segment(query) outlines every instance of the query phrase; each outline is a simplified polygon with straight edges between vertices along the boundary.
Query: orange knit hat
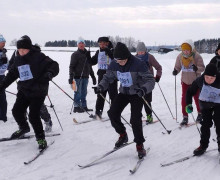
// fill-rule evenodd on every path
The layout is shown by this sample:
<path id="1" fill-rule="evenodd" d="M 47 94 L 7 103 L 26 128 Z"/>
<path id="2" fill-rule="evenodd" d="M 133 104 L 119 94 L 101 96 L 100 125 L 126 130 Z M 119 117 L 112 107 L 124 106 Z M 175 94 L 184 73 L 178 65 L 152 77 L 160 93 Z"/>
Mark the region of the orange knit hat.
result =
<path id="1" fill-rule="evenodd" d="M 190 46 L 188 43 L 183 43 L 181 46 L 182 51 L 187 50 L 193 51 L 192 50 L 191 44 Z"/>

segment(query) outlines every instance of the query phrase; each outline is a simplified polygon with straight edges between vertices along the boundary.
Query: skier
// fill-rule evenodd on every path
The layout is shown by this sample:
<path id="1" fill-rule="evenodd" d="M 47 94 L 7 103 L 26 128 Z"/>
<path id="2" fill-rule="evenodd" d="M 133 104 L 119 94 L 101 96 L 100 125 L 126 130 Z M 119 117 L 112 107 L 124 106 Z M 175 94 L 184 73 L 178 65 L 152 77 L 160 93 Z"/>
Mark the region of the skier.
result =
<path id="1" fill-rule="evenodd" d="M 30 38 L 27 38 L 27 36 L 22 36 L 17 42 L 17 51 L 14 62 L 7 74 L 3 80 L 0 85 L 0 92 L 2 91 L 18 78 L 20 78 L 18 85 L 18 91 L 16 101 L 12 110 L 13 115 L 20 129 L 16 131 L 11 135 L 11 139 L 16 139 L 22 137 L 26 133 L 30 131 L 30 128 L 26 120 L 26 116 L 25 116 L 27 108 L 29 107 L 29 120 L 34 130 L 39 149 L 43 149 L 47 147 L 47 141 L 45 140 L 45 136 L 41 120 L 40 119 L 40 109 L 43 103 L 48 92 L 49 81 L 58 74 L 59 70 L 59 66 L 57 62 L 54 61 L 47 56 L 40 52 L 37 48 L 33 47 Z"/>
<path id="2" fill-rule="evenodd" d="M 172 74 L 175 76 L 182 70 L 181 80 L 182 90 L 182 100 L 181 105 L 182 103 L 182 109 L 183 119 L 180 125 L 182 126 L 188 124 L 188 115 L 185 110 L 186 103 L 185 100 L 186 92 L 187 90 L 195 79 L 201 75 L 201 72 L 203 72 L 205 68 L 202 57 L 200 55 L 194 48 L 194 44 L 192 40 L 186 40 L 181 44 L 181 48 L 182 52 L 177 56 L 175 65 L 174 70 Z M 198 115 L 196 119 L 197 122 L 201 122 L 202 118 L 198 101 L 199 91 L 195 94 L 194 98 L 198 113 Z"/>
<path id="3" fill-rule="evenodd" d="M 108 89 L 109 85 L 117 79 L 120 81 L 120 92 L 111 105 L 110 109 L 108 113 L 111 123 L 115 130 L 120 136 L 118 140 L 115 144 L 115 148 L 120 148 L 123 144 L 128 142 L 128 138 L 125 127 L 121 121 L 121 114 L 125 107 L 130 103 L 131 107 L 131 117 L 130 122 L 132 126 L 134 137 L 134 142 L 136 142 L 136 147 L 138 154 L 139 158 L 145 157 L 146 153 L 143 143 L 145 140 L 143 136 L 142 121 L 142 112 L 143 102 L 142 97 L 149 93 L 153 90 L 155 83 L 154 77 L 147 69 L 146 63 L 137 58 L 131 54 L 125 44 L 118 42 L 115 48 L 114 52 L 114 56 L 115 60 L 111 62 L 106 74 L 103 77 L 103 78 L 96 88 L 94 88 L 96 94 L 105 92 Z"/>
<path id="4" fill-rule="evenodd" d="M 2 36 L 4 35 L 0 35 L 0 84 L 3 79 L 4 79 L 5 75 L 5 71 L 7 70 L 8 64 L 8 59 L 6 55 L 7 50 L 4 48 L 5 46 L 6 41 L 4 37 Z M 5 91 L 1 91 L 3 92 L 0 92 L 0 121 L 6 122 L 7 120 L 7 103 Z"/>
<path id="5" fill-rule="evenodd" d="M 208 147 L 210 135 L 210 128 L 211 128 L 213 124 L 212 120 L 214 121 L 216 128 L 217 140 L 218 146 L 218 150 L 220 153 L 220 120 L 219 122 L 220 116 L 220 75 L 217 71 L 215 64 L 211 63 L 206 66 L 205 71 L 202 76 L 198 78 L 193 82 L 191 87 L 188 88 L 186 96 L 186 104 L 187 102 L 186 111 L 188 113 L 192 113 L 193 109 L 192 104 L 192 96 L 196 94 L 198 90 L 200 90 L 199 101 L 202 115 L 201 130 L 201 135 L 200 146 L 194 150 L 193 154 L 197 156 L 204 153 Z"/>
<path id="6" fill-rule="evenodd" d="M 98 84 L 102 79 L 104 74 L 106 74 L 106 72 L 109 67 L 109 65 L 113 59 L 113 52 L 112 43 L 110 42 L 108 37 L 99 37 L 98 40 L 98 42 L 100 49 L 96 51 L 95 55 L 91 58 L 89 53 L 88 56 L 89 62 L 93 65 L 99 64 L 98 65 L 98 73 L 97 71 L 98 79 Z M 109 95 L 112 103 L 115 97 L 116 97 L 118 93 L 117 86 L 117 80 L 116 80 L 111 83 L 111 86 L 103 92 L 102 93 L 102 94 L 105 98 L 108 91 Z M 97 118 L 100 119 L 102 118 L 102 114 L 104 106 L 105 101 L 102 96 L 98 94 L 97 96 L 96 107 L 96 111 L 95 113 Z"/>
<path id="7" fill-rule="evenodd" d="M 160 80 L 162 73 L 162 68 L 161 66 L 155 58 L 154 56 L 147 52 L 146 46 L 145 46 L 144 42 L 140 42 L 137 44 L 136 53 L 137 51 L 136 57 L 137 57 L 142 60 L 147 64 L 148 68 L 153 75 L 154 75 L 154 73 L 153 66 L 156 70 L 156 74 L 155 81 L 158 83 Z M 147 117 L 147 124 L 153 122 L 152 110 L 150 109 L 146 103 L 144 103 L 145 113 L 146 111 Z M 149 93 L 145 95 L 145 97 L 146 100 L 150 106 L 151 108 L 152 96 L 152 92 Z"/>
<path id="8" fill-rule="evenodd" d="M 49 113 L 45 104 L 43 103 L 40 109 L 40 115 L 41 119 L 43 119 L 45 123 L 46 127 L 45 125 L 45 132 L 47 132 L 48 133 L 52 131 L 52 125 L 53 125 L 50 114 Z M 9 61 L 8 69 L 10 69 L 13 64 L 14 63 L 17 51 L 15 51 L 12 56 L 10 60 Z M 41 51 L 40 47 L 37 45 L 32 45 L 32 47 L 39 50 L 40 51 Z M 31 41 L 31 39 L 26 35 L 22 37 L 28 39 Z"/>
<path id="9" fill-rule="evenodd" d="M 88 82 L 89 75 L 91 75 L 93 82 L 96 81 L 94 74 L 95 73 L 92 74 L 91 66 L 88 61 L 86 55 L 87 51 L 85 48 L 85 40 L 81 38 L 79 38 L 77 42 L 78 50 L 71 55 L 71 59 L 69 67 L 69 84 L 72 85 L 74 78 L 77 88 L 77 90 L 75 90 L 74 95 L 74 112 L 82 113 L 85 111 L 93 111 L 92 109 L 88 109 L 87 104 L 86 98 L 87 94 L 87 90 Z"/>

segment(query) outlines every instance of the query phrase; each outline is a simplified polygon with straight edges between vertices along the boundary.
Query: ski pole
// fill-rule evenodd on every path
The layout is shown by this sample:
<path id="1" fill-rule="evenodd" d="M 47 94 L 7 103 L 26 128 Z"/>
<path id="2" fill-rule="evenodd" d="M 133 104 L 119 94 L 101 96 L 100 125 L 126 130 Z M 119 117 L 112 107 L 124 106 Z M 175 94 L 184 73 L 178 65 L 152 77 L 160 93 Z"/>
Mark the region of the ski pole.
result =
<path id="1" fill-rule="evenodd" d="M 49 100 L 51 105 L 50 106 L 53 110 L 55 114 L 60 126 L 63 132 L 63 129 L 59 119 L 56 112 L 54 108 L 54 105 L 53 105 L 51 100 L 48 94 L 47 96 Z"/>
<path id="2" fill-rule="evenodd" d="M 53 83 L 65 94 L 72 100 L 74 101 L 74 99 L 68 94 L 58 85 L 52 80 L 50 81 Z M 77 103 L 76 103 L 79 107 L 83 109 L 89 116 L 91 118 L 93 118 L 96 117 L 92 114 L 91 114 L 81 106 Z"/>
<path id="3" fill-rule="evenodd" d="M 198 131 L 201 137 L 201 133 L 199 129 L 195 119 L 193 114 L 191 113 L 193 119 L 196 125 Z"/>
<path id="4" fill-rule="evenodd" d="M 16 95 L 16 94 L 9 91 L 5 90 L 5 92 L 10 93 L 8 94 Z"/>
<path id="5" fill-rule="evenodd" d="M 110 102 L 104 97 L 102 93 L 99 93 L 99 94 L 105 101 L 109 103 L 110 107 L 111 106 Z M 127 124 L 131 127 L 130 123 L 127 122 L 124 117 L 120 116 Z"/>
<path id="6" fill-rule="evenodd" d="M 167 101 L 161 88 L 159 84 L 159 82 L 157 83 L 163 96 L 168 108 L 170 112 L 172 117 L 174 118 L 172 119 L 175 119 L 172 113 Z"/>
<path id="7" fill-rule="evenodd" d="M 176 115 L 176 121 L 178 124 L 177 117 L 177 97 L 176 84 L 176 75 L 175 78 L 175 101 Z"/>
<path id="8" fill-rule="evenodd" d="M 153 110 L 148 103 L 144 97 L 143 95 L 142 98 L 147 106 L 150 108 L 148 109 L 152 109 L 151 110 L 157 118 L 161 124 L 167 132 L 169 135 L 171 132 L 171 130 L 167 130 L 166 128 L 160 119 Z"/>

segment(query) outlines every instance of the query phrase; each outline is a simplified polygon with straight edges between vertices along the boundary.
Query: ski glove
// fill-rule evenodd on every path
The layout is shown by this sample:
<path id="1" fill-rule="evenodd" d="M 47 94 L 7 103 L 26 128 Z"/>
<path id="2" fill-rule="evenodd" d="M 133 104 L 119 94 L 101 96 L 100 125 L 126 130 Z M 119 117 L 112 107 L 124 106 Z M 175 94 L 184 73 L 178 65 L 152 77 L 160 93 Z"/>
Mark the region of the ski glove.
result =
<path id="1" fill-rule="evenodd" d="M 174 69 L 172 73 L 175 77 L 178 73 L 178 72 L 174 67 Z"/>
<path id="2" fill-rule="evenodd" d="M 145 94 L 145 90 L 143 88 L 139 88 L 138 90 L 137 88 L 137 94 L 139 97 L 143 97 Z"/>
<path id="3" fill-rule="evenodd" d="M 198 70 L 197 66 L 193 64 L 192 66 L 194 71 L 196 72 Z"/>
<path id="4" fill-rule="evenodd" d="M 48 72 L 44 74 L 44 77 L 49 81 L 51 81 L 53 77 L 53 74 L 50 72 Z"/>
<path id="5" fill-rule="evenodd" d="M 159 82 L 161 77 L 157 75 L 156 74 L 155 81 L 158 83 Z"/>
<path id="6" fill-rule="evenodd" d="M 188 113 L 192 113 L 193 111 L 193 109 L 192 104 L 188 104 L 185 108 L 186 112 Z"/>
<path id="7" fill-rule="evenodd" d="M 100 85 L 96 86 L 98 87 L 92 87 L 94 90 L 95 94 L 98 94 L 104 92 L 104 88 Z"/>

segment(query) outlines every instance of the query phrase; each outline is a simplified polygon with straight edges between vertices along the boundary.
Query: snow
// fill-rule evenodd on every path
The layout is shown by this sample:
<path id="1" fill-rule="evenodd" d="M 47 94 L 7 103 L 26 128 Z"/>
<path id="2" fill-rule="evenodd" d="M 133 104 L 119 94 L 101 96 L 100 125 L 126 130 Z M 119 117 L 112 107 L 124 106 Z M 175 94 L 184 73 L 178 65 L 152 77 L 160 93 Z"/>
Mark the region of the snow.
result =
<path id="1" fill-rule="evenodd" d="M 23 162 L 28 160 L 38 152 L 36 139 L 1 142 L 0 151 L 0 179 L 3 180 L 71 180 L 95 180 L 99 179 L 102 180 L 126 180 L 135 179 L 140 180 L 144 179 L 155 180 L 197 180 L 210 179 L 215 180 L 219 179 L 220 174 L 218 160 L 218 151 L 213 151 L 205 154 L 201 157 L 195 157 L 186 161 L 166 167 L 161 167 L 159 163 L 164 163 L 184 157 L 191 154 L 195 148 L 199 146 L 200 135 L 195 125 L 188 128 L 173 131 L 170 135 L 161 133 L 166 131 L 159 122 L 148 126 L 144 126 L 143 131 L 146 138 L 145 147 L 152 148 L 135 175 L 130 175 L 129 170 L 133 168 L 137 160 L 137 154 L 135 144 L 130 145 L 112 154 L 94 166 L 84 169 L 80 169 L 77 165 L 85 165 L 113 148 L 118 136 L 112 127 L 109 121 L 103 122 L 98 121 L 77 125 L 73 121 L 73 117 L 80 121 L 88 120 L 89 118 L 87 113 L 80 114 L 76 113 L 69 113 L 72 105 L 72 100 L 51 82 L 50 85 L 49 95 L 64 130 L 62 132 L 52 108 L 48 108 L 53 120 L 53 132 L 62 134 L 59 136 L 46 138 L 48 142 L 55 140 L 54 144 L 48 148 L 45 153 L 30 165 L 24 165 Z M 172 75 L 175 59 L 179 52 L 175 51 L 167 54 L 153 54 L 163 67 L 163 74 L 160 83 L 160 85 L 173 114 L 175 117 L 174 77 Z M 63 52 L 45 51 L 46 54 L 59 63 L 60 67 L 60 74 L 52 80 L 73 98 L 73 93 L 68 83 L 68 75 L 71 52 Z M 153 109 L 168 131 L 174 129 L 179 126 L 171 115 L 165 102 L 157 83 L 153 92 Z M 13 117 L 11 112 L 15 99 L 15 95 L 7 94 L 8 106 L 8 120 L 5 124 L 0 120 L 0 138 L 9 136 L 17 129 L 17 125 Z M 177 77 L 177 84 L 178 122 L 182 121 L 181 106 L 181 95 L 180 74 Z M 96 97 L 91 87 L 93 86 L 90 78 L 87 97 L 88 103 L 88 107 L 94 109 L 95 105 Z M 217 148 L 217 144 L 211 139 L 216 138 L 215 130 L 212 126 L 209 149 Z M 201 54 L 206 65 L 215 54 Z M 130 109 L 128 105 L 122 115 L 128 122 L 130 117 Z M 126 125 L 129 140 L 133 141 L 133 134 L 130 127 Z M 7 90 L 16 94 L 16 85 L 14 82 Z M 103 117 L 107 117 L 107 112 L 109 106 L 106 102 Z M 13 50 L 8 50 L 8 57 L 11 57 Z M 189 121 L 193 122 L 192 116 L 189 116 Z M 50 104 L 47 98 L 45 102 L 49 106 Z M 97 66 L 94 66 L 94 71 L 97 72 Z M 198 114 L 193 111 L 194 117 Z M 33 135 L 33 130 L 29 133 Z M 143 109 L 143 116 L 145 114 Z"/>

